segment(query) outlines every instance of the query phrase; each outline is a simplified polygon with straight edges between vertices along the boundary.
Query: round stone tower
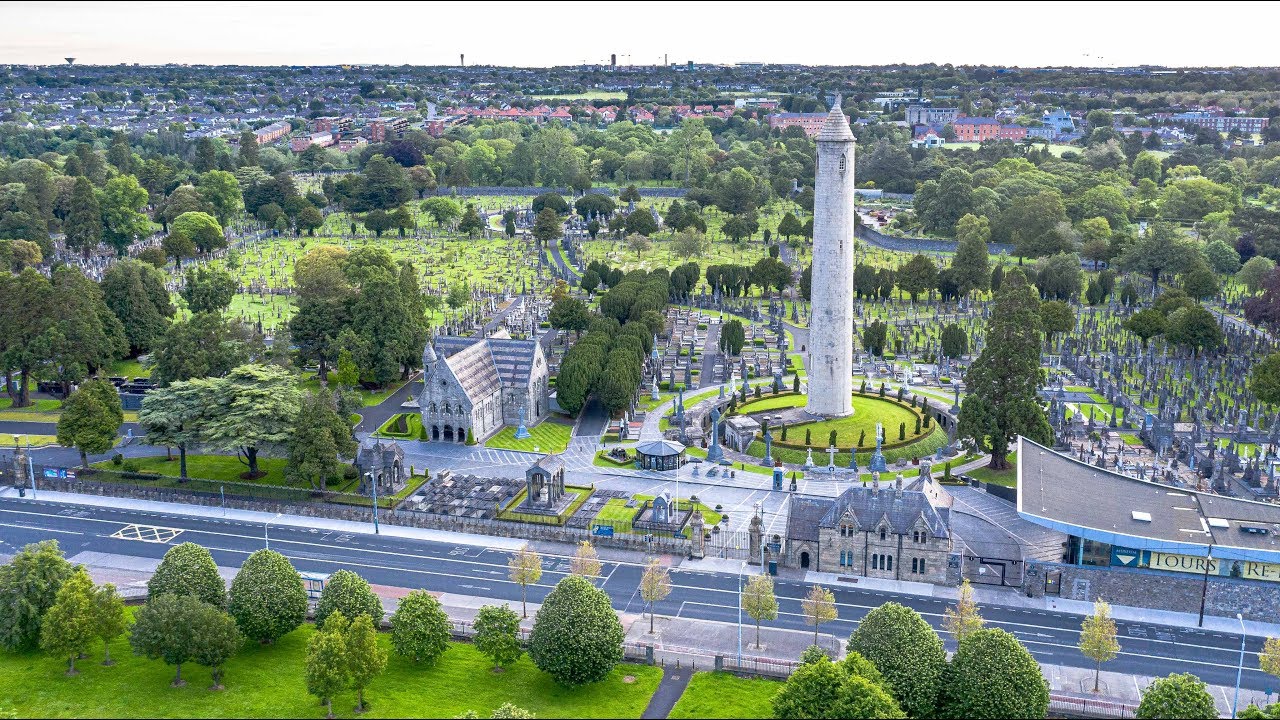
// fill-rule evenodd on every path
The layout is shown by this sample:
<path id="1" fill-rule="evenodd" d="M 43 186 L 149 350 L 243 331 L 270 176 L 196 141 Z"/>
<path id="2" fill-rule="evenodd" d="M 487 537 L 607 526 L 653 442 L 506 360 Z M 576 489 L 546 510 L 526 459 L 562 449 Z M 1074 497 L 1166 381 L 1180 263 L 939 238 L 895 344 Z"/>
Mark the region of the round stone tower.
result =
<path id="1" fill-rule="evenodd" d="M 817 138 L 811 295 L 812 311 L 809 329 L 807 372 L 809 386 L 806 410 L 811 414 L 828 417 L 852 415 L 853 287 L 855 216 L 855 191 L 854 168 L 855 138 L 841 109 L 841 99 L 838 95 Z"/>

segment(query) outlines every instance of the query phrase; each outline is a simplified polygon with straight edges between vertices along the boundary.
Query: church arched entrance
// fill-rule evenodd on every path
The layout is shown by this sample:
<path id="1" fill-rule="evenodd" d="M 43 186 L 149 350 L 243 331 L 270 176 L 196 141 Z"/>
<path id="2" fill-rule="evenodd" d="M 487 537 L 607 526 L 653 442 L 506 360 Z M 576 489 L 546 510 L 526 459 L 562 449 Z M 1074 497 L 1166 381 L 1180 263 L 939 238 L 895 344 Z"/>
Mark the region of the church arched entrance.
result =
<path id="1" fill-rule="evenodd" d="M 437 425 L 433 425 L 432 428 L 431 439 L 434 441 L 439 441 L 441 436 L 440 427 Z"/>
<path id="2" fill-rule="evenodd" d="M 456 442 L 460 443 L 464 443 L 466 436 L 466 429 L 462 427 L 459 427 L 456 432 Z"/>
<path id="3" fill-rule="evenodd" d="M 800 552 L 800 569 L 808 569 L 810 566 L 810 556 L 808 552 Z"/>
<path id="4" fill-rule="evenodd" d="M 445 425 L 443 432 L 443 437 L 446 442 L 454 442 L 454 431 L 451 425 Z"/>

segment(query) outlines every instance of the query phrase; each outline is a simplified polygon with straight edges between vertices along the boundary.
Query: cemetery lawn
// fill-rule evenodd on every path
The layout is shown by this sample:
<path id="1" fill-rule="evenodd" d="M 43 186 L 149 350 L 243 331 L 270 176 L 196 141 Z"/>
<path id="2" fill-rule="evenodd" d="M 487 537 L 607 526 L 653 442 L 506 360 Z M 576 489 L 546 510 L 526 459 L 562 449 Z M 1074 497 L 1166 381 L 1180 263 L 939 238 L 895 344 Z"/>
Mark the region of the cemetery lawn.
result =
<path id="1" fill-rule="evenodd" d="M 1012 452 L 1006 457 L 1012 465 L 1008 470 L 1000 471 L 994 471 L 985 466 L 970 471 L 966 474 L 975 479 L 988 483 L 1012 488 L 1016 487 L 1017 471 L 1016 465 L 1017 461 L 1017 452 Z"/>
<path id="2" fill-rule="evenodd" d="M 507 449 L 526 452 L 553 453 L 560 453 L 566 450 L 570 440 L 573 426 L 559 422 L 553 419 L 549 419 L 537 425 L 527 428 L 532 437 L 525 439 L 515 439 L 516 427 L 507 426 L 485 442 L 485 447 Z"/>
<path id="3" fill-rule="evenodd" d="M 725 672 L 699 672 L 693 676 L 688 686 L 668 717 L 679 719 L 717 718 L 759 718 L 772 716 L 771 698 L 782 688 L 782 682 L 764 678 L 744 678 Z"/>
<path id="4" fill-rule="evenodd" d="M 635 515 L 640 509 L 644 502 L 653 500 L 655 496 L 642 494 L 631 497 L 635 502 L 634 507 L 627 507 L 628 499 L 618 498 L 610 499 L 592 521 L 596 523 L 612 525 L 616 533 L 633 533 L 632 522 Z M 707 528 L 719 524 L 722 516 L 700 501 L 694 505 L 703 515 L 704 523 Z M 676 501 L 680 510 L 688 509 L 688 498 Z"/>
<path id="5" fill-rule="evenodd" d="M 877 421 L 883 425 L 885 445 L 891 445 L 910 441 L 914 436 L 916 413 L 888 399 L 855 395 L 852 399 L 853 415 L 837 419 L 788 426 L 789 443 L 801 444 L 806 430 L 810 431 L 812 445 L 817 448 L 827 448 L 830 431 L 837 431 L 836 447 L 848 447 L 857 444 L 860 434 L 865 431 L 865 447 L 874 448 L 875 428 Z M 898 441 L 898 428 L 901 423 L 906 423 L 907 441 Z"/>
<path id="6" fill-rule="evenodd" d="M 250 482 L 263 485 L 288 485 L 284 472 L 287 463 L 285 459 L 259 457 L 259 469 L 267 474 L 253 481 L 242 480 L 239 476 L 249 468 L 235 456 L 203 455 L 188 454 L 187 459 L 188 477 L 223 482 Z M 164 455 L 128 459 L 137 464 L 139 472 L 149 472 L 172 477 L 180 477 L 180 462 L 176 451 L 171 461 Z M 95 468 L 112 471 L 122 471 L 122 467 L 114 465 L 110 460 L 91 464 Z"/>
<path id="7" fill-rule="evenodd" d="M 149 378 L 151 373 L 150 366 L 144 366 L 138 359 L 126 359 L 113 362 L 108 370 L 110 376 L 121 376 L 131 378 Z"/>
<path id="8" fill-rule="evenodd" d="M 13 399 L 4 396 L 0 401 L 0 420 L 32 422 L 46 422 L 57 423 L 62 402 L 56 399 L 48 398 L 32 398 L 32 404 L 23 408 L 13 409 Z"/>
<path id="9" fill-rule="evenodd" d="M 517 511 L 525 501 L 528 495 L 528 487 L 522 489 L 496 517 L 501 520 L 525 522 L 548 525 L 562 525 L 577 512 L 580 507 L 587 501 L 594 492 L 595 488 L 565 485 L 565 495 L 576 495 L 563 512 L 556 516 L 531 513 Z"/>
<path id="10" fill-rule="evenodd" d="M 307 624 L 269 646 L 248 643 L 225 667 L 224 691 L 210 692 L 210 671 L 191 662 L 182 666 L 186 687 L 170 688 L 174 667 L 132 655 L 125 634 L 111 644 L 114 667 L 101 667 L 101 646 L 94 646 L 90 658 L 77 662 L 78 677 L 64 676 L 65 661 L 37 653 L 0 653 L 0 675 L 6 680 L 0 706 L 19 717 L 60 717 L 323 718 L 326 710 L 306 691 L 304 677 L 306 643 L 315 631 Z M 485 718 L 507 701 L 544 718 L 640 717 L 662 675 L 658 667 L 622 664 L 604 681 L 573 689 L 561 688 L 525 656 L 498 675 L 490 671 L 491 663 L 470 645 L 453 642 L 435 666 L 419 666 L 391 652 L 389 634 L 379 633 L 378 643 L 390 653 L 386 670 L 364 692 L 370 717 L 453 717 L 470 710 Z M 334 698 L 333 707 L 337 717 L 354 718 L 355 693 L 347 690 Z"/>
<path id="11" fill-rule="evenodd" d="M 807 402 L 807 396 L 789 392 L 785 394 L 771 395 L 766 394 L 760 400 L 753 400 L 739 406 L 737 413 L 740 415 L 787 408 L 803 407 Z"/>

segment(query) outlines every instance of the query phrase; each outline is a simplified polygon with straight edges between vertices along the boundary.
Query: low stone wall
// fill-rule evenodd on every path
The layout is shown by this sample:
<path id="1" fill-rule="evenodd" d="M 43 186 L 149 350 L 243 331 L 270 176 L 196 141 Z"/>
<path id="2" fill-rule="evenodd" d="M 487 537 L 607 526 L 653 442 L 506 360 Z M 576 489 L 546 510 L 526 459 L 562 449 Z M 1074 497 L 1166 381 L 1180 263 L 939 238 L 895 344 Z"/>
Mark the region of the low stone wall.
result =
<path id="1" fill-rule="evenodd" d="M 1205 591 L 1205 614 L 1232 618 L 1239 611 L 1246 619 L 1262 622 L 1274 622 L 1280 607 L 1280 586 L 1274 583 L 1210 577 L 1206 592 L 1203 576 L 1112 567 L 1078 566 L 1027 560 L 1023 588 L 1031 597 L 1045 596 L 1046 578 L 1049 572 L 1061 571 L 1060 597 L 1091 602 L 1101 598 L 1110 603 L 1195 614 L 1199 612 L 1201 593 Z"/>
<path id="2" fill-rule="evenodd" d="M 379 512 L 378 521 L 383 524 L 542 541 L 572 543 L 588 540 L 598 545 L 682 555 L 688 554 L 690 542 L 685 538 L 657 538 L 652 542 L 646 542 L 642 536 L 619 534 L 612 536 L 591 536 L 589 529 L 493 520 L 468 519 L 404 510 L 385 510 Z M 91 482 L 67 479 L 40 478 L 39 489 L 87 495 L 118 497 L 159 502 L 169 502 L 218 508 L 224 506 L 218 499 L 183 492 L 179 489 L 143 488 L 120 484 Z M 227 498 L 224 505 L 228 508 L 369 523 L 373 522 L 372 508 L 346 506 L 323 502 L 295 503 Z"/>

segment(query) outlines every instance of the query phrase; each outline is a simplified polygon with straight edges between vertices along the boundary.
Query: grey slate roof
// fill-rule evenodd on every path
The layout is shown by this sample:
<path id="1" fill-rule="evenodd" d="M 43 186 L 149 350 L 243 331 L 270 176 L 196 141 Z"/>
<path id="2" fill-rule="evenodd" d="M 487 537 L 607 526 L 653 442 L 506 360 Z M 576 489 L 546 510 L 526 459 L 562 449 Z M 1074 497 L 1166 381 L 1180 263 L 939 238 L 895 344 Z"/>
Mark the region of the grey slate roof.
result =
<path id="1" fill-rule="evenodd" d="M 482 342 L 478 342 L 446 357 L 445 361 L 457 378 L 463 390 L 472 401 L 489 396 L 500 389 L 501 381 L 486 344 Z"/>
<path id="2" fill-rule="evenodd" d="M 636 450 L 641 454 L 651 456 L 668 456 L 677 455 L 684 452 L 686 448 L 682 444 L 666 440 L 655 440 L 641 443 L 636 446 Z"/>
<path id="3" fill-rule="evenodd" d="M 544 471 L 549 475 L 553 475 L 564 469 L 564 463 L 562 458 L 559 454 L 549 453 L 540 458 L 530 469 L 540 469 Z"/>
<path id="4" fill-rule="evenodd" d="M 789 506 L 787 531 L 789 539 L 817 542 L 819 538 L 819 525 L 821 521 L 830 511 L 836 502 L 832 499 L 794 496 Z"/>
<path id="5" fill-rule="evenodd" d="M 920 483 L 912 483 L 900 493 L 896 493 L 892 485 L 882 485 L 877 492 L 869 486 L 857 486 L 848 489 L 836 498 L 794 497 L 790 506 L 788 521 L 788 538 L 796 540 L 818 541 L 820 528 L 836 528 L 847 512 L 851 509 L 860 529 L 867 530 L 876 527 L 882 518 L 887 518 L 891 531 L 896 534 L 909 534 L 922 516 L 931 535 L 938 537 L 949 537 L 950 495 L 921 492 Z"/>
<path id="6" fill-rule="evenodd" d="M 436 338 L 434 343 L 436 351 L 446 359 L 461 381 L 464 370 L 459 364 L 483 362 L 494 368 L 498 383 L 523 387 L 528 385 L 537 347 L 537 341 L 496 338 L 482 338 L 451 336 L 441 336 Z M 470 351 L 466 356 L 461 354 Z"/>

